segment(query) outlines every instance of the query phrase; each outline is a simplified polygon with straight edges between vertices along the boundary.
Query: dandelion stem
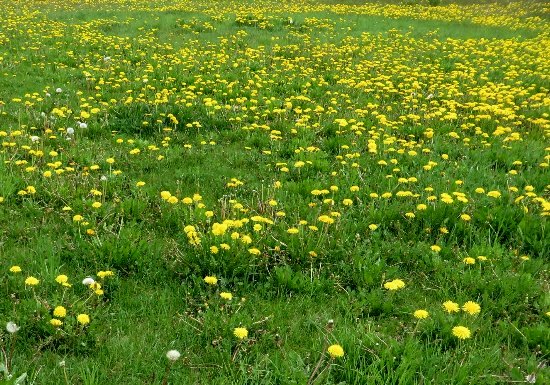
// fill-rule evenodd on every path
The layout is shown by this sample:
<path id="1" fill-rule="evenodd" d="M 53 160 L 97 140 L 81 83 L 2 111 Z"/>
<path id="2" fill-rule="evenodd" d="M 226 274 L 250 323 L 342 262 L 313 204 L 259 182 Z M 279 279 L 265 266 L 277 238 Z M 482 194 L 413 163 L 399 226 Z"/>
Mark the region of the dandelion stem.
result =
<path id="1" fill-rule="evenodd" d="M 14 355 L 15 344 L 16 334 L 18 333 L 13 333 L 10 340 L 10 349 L 9 354 L 7 357 L 7 362 L 6 367 L 9 373 L 10 371 L 11 373 L 13 355 Z"/>
<path id="2" fill-rule="evenodd" d="M 232 356 L 231 362 L 234 362 L 240 350 L 241 344 L 239 344 L 236 348 Z"/>
<path id="3" fill-rule="evenodd" d="M 307 385 L 309 385 L 313 383 L 316 377 L 315 376 L 321 365 L 324 360 L 324 354 L 323 352 L 316 366 L 309 379 L 308 380 Z M 323 351 L 324 353 L 324 349 Z"/>
<path id="4" fill-rule="evenodd" d="M 65 365 L 63 368 L 64 376 L 66 384 L 67 385 L 69 385 L 70 384 L 68 380 L 67 371 Z"/>
<path id="5" fill-rule="evenodd" d="M 4 365 L 8 371 L 9 374 L 8 363 L 8 356 L 4 347 L 5 346 L 1 346 L 0 348 L 4 357 Z"/>
<path id="6" fill-rule="evenodd" d="M 319 373 L 312 382 L 312 384 L 317 381 L 317 380 L 321 378 L 322 374 L 328 369 L 329 369 L 329 373 L 332 366 L 332 362 L 328 362 L 328 363 Z"/>
<path id="7" fill-rule="evenodd" d="M 167 385 L 168 383 L 168 378 L 171 368 L 172 364 L 170 363 L 168 363 L 165 369 L 165 371 L 162 382 L 162 385 Z"/>

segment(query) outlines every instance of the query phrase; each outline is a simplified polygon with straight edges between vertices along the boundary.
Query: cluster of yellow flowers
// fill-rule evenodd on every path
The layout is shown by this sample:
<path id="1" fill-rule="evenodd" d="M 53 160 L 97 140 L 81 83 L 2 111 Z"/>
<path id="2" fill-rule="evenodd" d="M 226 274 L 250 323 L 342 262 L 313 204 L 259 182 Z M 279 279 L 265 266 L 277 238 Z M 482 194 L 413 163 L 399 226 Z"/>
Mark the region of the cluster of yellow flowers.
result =
<path id="1" fill-rule="evenodd" d="M 48 322 L 57 329 L 64 324 L 63 319 L 67 318 L 67 308 L 62 305 L 56 305 L 51 313 L 53 317 Z M 90 288 L 92 295 L 99 296 L 104 294 L 101 283 L 96 281 L 92 277 L 87 277 L 81 282 Z M 37 294 L 34 288 L 40 286 L 42 281 L 33 276 L 27 276 L 24 281 L 25 286 L 33 288 L 33 293 L 36 297 Z M 68 276 L 64 274 L 61 274 L 55 277 L 55 282 L 66 290 L 72 287 Z M 90 315 L 83 313 L 75 314 L 76 320 L 79 324 L 84 326 L 90 323 Z M 102 280 L 108 277 L 114 276 L 114 272 L 110 270 L 100 271 L 97 274 L 98 278 Z M 10 267 L 9 271 L 15 275 L 21 274 L 23 270 L 19 265 L 14 265 Z M 79 302 L 73 299 L 72 307 Z M 47 302 L 43 301 L 38 301 L 47 305 Z M 64 292 L 63 297 L 64 299 L 66 292 Z"/>
<path id="2" fill-rule="evenodd" d="M 480 313 L 481 309 L 480 305 L 478 303 L 471 301 L 467 301 L 461 308 L 458 303 L 448 300 L 442 304 L 444 311 L 448 313 L 458 313 L 461 309 L 470 315 L 476 315 Z M 467 339 L 471 337 L 471 330 L 464 326 L 457 326 L 452 329 L 453 335 L 460 339 Z M 427 310 L 423 309 L 419 309 L 413 312 L 413 316 L 419 320 L 426 319 L 431 315 Z"/>

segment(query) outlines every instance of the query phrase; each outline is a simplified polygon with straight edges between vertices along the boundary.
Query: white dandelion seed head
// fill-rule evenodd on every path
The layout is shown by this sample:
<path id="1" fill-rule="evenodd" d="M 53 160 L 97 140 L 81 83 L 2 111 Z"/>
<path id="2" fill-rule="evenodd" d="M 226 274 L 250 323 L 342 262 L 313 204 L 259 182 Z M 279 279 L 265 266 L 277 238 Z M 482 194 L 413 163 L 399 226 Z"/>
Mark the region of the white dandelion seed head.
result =
<path id="1" fill-rule="evenodd" d="M 171 350 L 166 353 L 166 357 L 171 361 L 173 362 L 179 359 L 181 355 L 179 351 L 175 350 Z"/>
<path id="2" fill-rule="evenodd" d="M 16 332 L 20 329 L 14 322 L 10 321 L 6 323 L 6 329 L 8 332 L 8 333 L 12 334 Z"/>
<path id="3" fill-rule="evenodd" d="M 80 124 L 79 122 L 79 127 L 82 129 L 86 129 L 88 127 L 86 123 L 82 122 Z"/>
<path id="4" fill-rule="evenodd" d="M 37 142 L 39 139 L 39 137 L 37 136 L 31 136 L 30 138 L 32 142 Z"/>
<path id="5" fill-rule="evenodd" d="M 87 278 L 83 279 L 82 284 L 88 286 L 92 285 L 96 282 L 95 281 L 94 279 L 90 277 L 85 277 Z"/>
<path id="6" fill-rule="evenodd" d="M 66 130 L 67 134 L 69 135 L 73 135 L 74 133 L 74 128 L 72 127 L 68 127 Z"/>
<path id="7" fill-rule="evenodd" d="M 60 88 L 56 88 L 55 92 L 56 90 L 56 93 L 61 93 L 64 91 Z"/>

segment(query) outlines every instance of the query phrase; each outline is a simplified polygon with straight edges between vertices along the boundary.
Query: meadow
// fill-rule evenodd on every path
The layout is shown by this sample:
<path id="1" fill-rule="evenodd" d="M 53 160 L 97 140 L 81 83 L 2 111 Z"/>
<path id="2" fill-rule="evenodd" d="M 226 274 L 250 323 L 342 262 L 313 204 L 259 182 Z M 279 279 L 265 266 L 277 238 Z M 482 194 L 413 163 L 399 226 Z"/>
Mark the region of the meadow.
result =
<path id="1" fill-rule="evenodd" d="M 547 384 L 550 379 L 550 171 L 550 6 L 540 1 L 446 2 L 436 6 L 416 1 L 295 0 L 146 1 L 0 0 L 0 377 L 0 384 L 305 384 Z"/>

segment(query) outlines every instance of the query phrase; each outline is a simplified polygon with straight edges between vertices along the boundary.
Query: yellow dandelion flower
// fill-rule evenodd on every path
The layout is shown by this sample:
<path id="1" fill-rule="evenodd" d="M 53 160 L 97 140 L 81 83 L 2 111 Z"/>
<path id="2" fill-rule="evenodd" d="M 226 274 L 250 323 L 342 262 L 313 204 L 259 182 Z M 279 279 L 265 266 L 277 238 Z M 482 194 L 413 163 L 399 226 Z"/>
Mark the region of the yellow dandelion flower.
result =
<path id="1" fill-rule="evenodd" d="M 59 327 L 62 326 L 63 322 L 61 320 L 54 318 L 50 320 L 50 324 L 55 327 Z"/>
<path id="2" fill-rule="evenodd" d="M 327 224 L 331 224 L 334 223 L 334 219 L 327 215 L 322 215 L 318 217 L 318 220 L 322 222 Z"/>
<path id="3" fill-rule="evenodd" d="M 247 250 L 249 251 L 248 252 L 253 255 L 260 255 L 261 253 L 261 251 L 259 249 L 255 248 L 251 248 Z"/>
<path id="4" fill-rule="evenodd" d="M 413 314 L 414 317 L 418 319 L 425 319 L 429 317 L 429 312 L 424 309 L 417 309 Z"/>
<path id="5" fill-rule="evenodd" d="M 344 350 L 341 345 L 336 344 L 332 344 L 334 345 L 329 346 L 327 350 L 327 351 L 331 358 L 340 358 L 344 356 Z"/>
<path id="6" fill-rule="evenodd" d="M 459 304 L 449 300 L 445 302 L 444 301 L 443 306 L 444 308 L 447 313 L 452 313 L 459 312 L 460 309 Z"/>
<path id="7" fill-rule="evenodd" d="M 77 321 L 82 325 L 86 325 L 90 323 L 90 319 L 88 315 L 86 314 L 79 314 L 77 317 Z"/>
<path id="8" fill-rule="evenodd" d="M 396 279 L 385 283 L 384 286 L 387 290 L 393 291 L 398 290 L 404 287 L 405 287 L 405 283 L 401 280 L 400 279 Z"/>
<path id="9" fill-rule="evenodd" d="M 103 278 L 111 276 L 114 276 L 114 272 L 109 270 L 105 271 L 99 271 L 97 274 L 98 277 L 103 279 Z"/>
<path id="10" fill-rule="evenodd" d="M 471 337 L 471 332 L 467 327 L 461 326 L 455 326 L 457 327 L 453 327 L 452 332 L 453 335 L 460 339 L 467 339 Z"/>
<path id="11" fill-rule="evenodd" d="M 216 285 L 218 281 L 218 279 L 214 276 L 207 276 L 204 278 L 204 282 L 210 285 Z"/>
<path id="12" fill-rule="evenodd" d="M 55 279 L 56 282 L 60 284 L 63 284 L 68 282 L 68 277 L 65 275 L 58 275 Z"/>
<path id="13" fill-rule="evenodd" d="M 248 331 L 246 328 L 242 327 L 237 327 L 239 328 L 235 328 L 233 333 L 235 336 L 236 337 L 241 340 L 246 338 L 248 335 Z"/>
<path id="14" fill-rule="evenodd" d="M 225 234 L 226 231 L 228 227 L 226 224 L 214 223 L 211 230 L 213 234 L 218 236 L 221 235 Z"/>
<path id="15" fill-rule="evenodd" d="M 462 310 L 466 312 L 471 315 L 475 315 L 480 313 L 481 307 L 480 309 L 480 305 L 475 302 L 471 301 L 467 301 L 462 307 Z"/>
<path id="16" fill-rule="evenodd" d="M 54 316 L 59 318 L 63 318 L 65 317 L 67 313 L 66 309 L 62 306 L 58 306 L 54 308 L 53 314 Z"/>
<path id="17" fill-rule="evenodd" d="M 25 285 L 34 286 L 38 285 L 40 281 L 36 278 L 32 276 L 29 276 L 25 281 Z"/>

